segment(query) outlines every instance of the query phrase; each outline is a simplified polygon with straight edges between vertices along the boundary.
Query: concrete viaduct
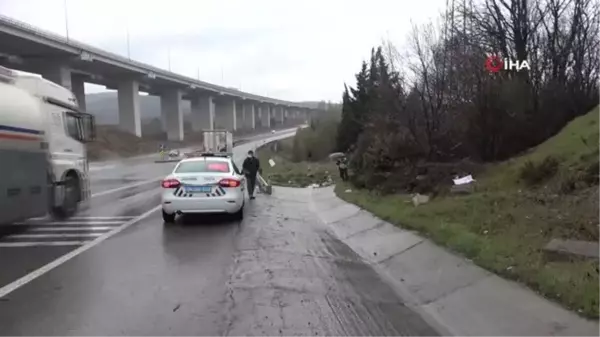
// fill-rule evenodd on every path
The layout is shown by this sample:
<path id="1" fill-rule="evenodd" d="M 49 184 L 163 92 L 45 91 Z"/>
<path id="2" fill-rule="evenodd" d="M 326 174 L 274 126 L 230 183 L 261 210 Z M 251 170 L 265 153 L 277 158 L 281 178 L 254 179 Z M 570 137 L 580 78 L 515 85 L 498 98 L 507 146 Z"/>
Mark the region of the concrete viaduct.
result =
<path id="1" fill-rule="evenodd" d="M 297 103 L 251 94 L 201 81 L 148 65 L 78 42 L 41 30 L 29 25 L 7 17 L 0 16 L 0 64 L 10 68 L 41 74 L 45 78 L 70 89 L 74 92 L 81 108 L 85 110 L 85 82 L 102 85 L 118 91 L 119 127 L 123 130 L 141 137 L 141 123 L 139 97 L 139 90 L 161 98 L 161 112 L 167 134 L 169 140 L 184 140 L 183 126 L 182 99 L 191 100 L 191 114 L 192 130 L 197 131 L 205 129 L 225 128 L 234 131 L 240 129 L 253 129 L 259 127 L 271 127 L 271 123 L 283 124 L 293 122 L 298 124 L 309 119 L 318 111 Z"/>

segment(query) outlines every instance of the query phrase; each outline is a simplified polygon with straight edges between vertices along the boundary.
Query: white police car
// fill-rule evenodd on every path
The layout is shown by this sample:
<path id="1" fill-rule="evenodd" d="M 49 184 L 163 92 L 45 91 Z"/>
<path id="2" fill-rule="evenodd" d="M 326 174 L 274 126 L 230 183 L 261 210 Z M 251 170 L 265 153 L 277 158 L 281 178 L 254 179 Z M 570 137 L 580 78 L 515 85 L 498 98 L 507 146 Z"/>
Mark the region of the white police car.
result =
<path id="1" fill-rule="evenodd" d="M 234 163 L 230 154 L 220 153 L 206 153 L 181 160 L 167 177 L 162 181 L 161 186 L 163 190 L 161 199 L 163 219 L 165 223 L 173 223 L 177 214 L 227 213 L 234 215 L 236 219 L 242 220 L 246 196 L 246 180 Z"/>

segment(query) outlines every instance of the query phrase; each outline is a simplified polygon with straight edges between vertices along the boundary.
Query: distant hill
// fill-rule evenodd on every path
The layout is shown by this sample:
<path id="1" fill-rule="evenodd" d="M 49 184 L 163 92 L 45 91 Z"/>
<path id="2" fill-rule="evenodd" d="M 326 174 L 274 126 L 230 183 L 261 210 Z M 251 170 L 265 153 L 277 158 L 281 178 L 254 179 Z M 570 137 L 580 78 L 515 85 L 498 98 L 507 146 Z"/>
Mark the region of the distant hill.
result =
<path id="1" fill-rule="evenodd" d="M 118 107 L 117 92 L 103 92 L 103 93 L 86 94 L 86 111 L 96 116 L 96 122 L 101 125 L 113 125 L 118 124 Z M 160 98 L 157 96 L 140 96 L 140 105 L 141 117 L 144 123 L 156 118 L 160 118 Z M 190 103 L 189 101 L 184 100 L 182 110 L 183 108 L 184 120 L 187 120 L 191 110 Z"/>
<path id="2" fill-rule="evenodd" d="M 93 114 L 96 118 L 96 122 L 101 125 L 114 125 L 118 124 L 118 101 L 116 92 L 104 92 L 100 93 L 86 94 L 86 108 L 88 112 Z M 141 117 L 144 124 L 156 118 L 160 119 L 160 98 L 157 96 L 140 96 L 140 103 Z M 299 103 L 311 108 L 318 108 L 322 109 L 326 107 L 326 102 L 307 101 Z M 184 121 L 188 121 L 191 110 L 190 102 L 184 99 L 182 108 L 184 116 Z"/>

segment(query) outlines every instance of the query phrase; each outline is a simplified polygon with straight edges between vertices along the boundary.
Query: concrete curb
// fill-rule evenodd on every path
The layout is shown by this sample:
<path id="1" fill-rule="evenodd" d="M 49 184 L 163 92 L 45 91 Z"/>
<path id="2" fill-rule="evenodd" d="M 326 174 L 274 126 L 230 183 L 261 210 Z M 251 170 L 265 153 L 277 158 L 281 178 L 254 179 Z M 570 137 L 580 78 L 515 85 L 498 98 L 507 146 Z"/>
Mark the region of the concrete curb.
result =
<path id="1" fill-rule="evenodd" d="M 598 322 L 584 319 L 552 302 L 519 284 L 502 278 L 475 265 L 462 257 L 449 252 L 411 231 L 404 230 L 382 220 L 352 204 L 345 202 L 336 196 L 333 187 L 311 189 L 309 206 L 332 233 L 356 252 L 394 286 L 400 297 L 443 334 L 462 335 L 598 335 L 599 327 Z"/>

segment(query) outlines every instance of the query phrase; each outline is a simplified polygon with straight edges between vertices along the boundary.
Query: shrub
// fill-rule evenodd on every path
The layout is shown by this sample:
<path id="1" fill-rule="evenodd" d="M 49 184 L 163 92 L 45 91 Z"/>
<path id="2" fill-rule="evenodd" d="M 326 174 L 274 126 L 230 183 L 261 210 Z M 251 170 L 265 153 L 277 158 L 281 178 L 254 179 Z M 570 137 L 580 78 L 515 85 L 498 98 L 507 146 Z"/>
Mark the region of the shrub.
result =
<path id="1" fill-rule="evenodd" d="M 585 181 L 590 185 L 598 185 L 599 183 L 600 167 L 600 163 L 597 161 L 593 161 L 595 162 L 590 163 L 586 170 Z"/>
<path id="2" fill-rule="evenodd" d="M 547 180 L 555 175 L 558 169 L 559 162 L 555 157 L 549 156 L 539 163 L 535 163 L 529 160 L 521 167 L 519 174 L 520 179 L 528 185 L 533 186 L 541 183 Z"/>
<path id="3" fill-rule="evenodd" d="M 315 162 L 327 159 L 329 154 L 334 151 L 337 128 L 338 121 L 334 120 L 322 120 L 311 123 L 311 128 L 299 129 L 294 137 L 292 153 L 292 162 L 310 161 Z"/>

